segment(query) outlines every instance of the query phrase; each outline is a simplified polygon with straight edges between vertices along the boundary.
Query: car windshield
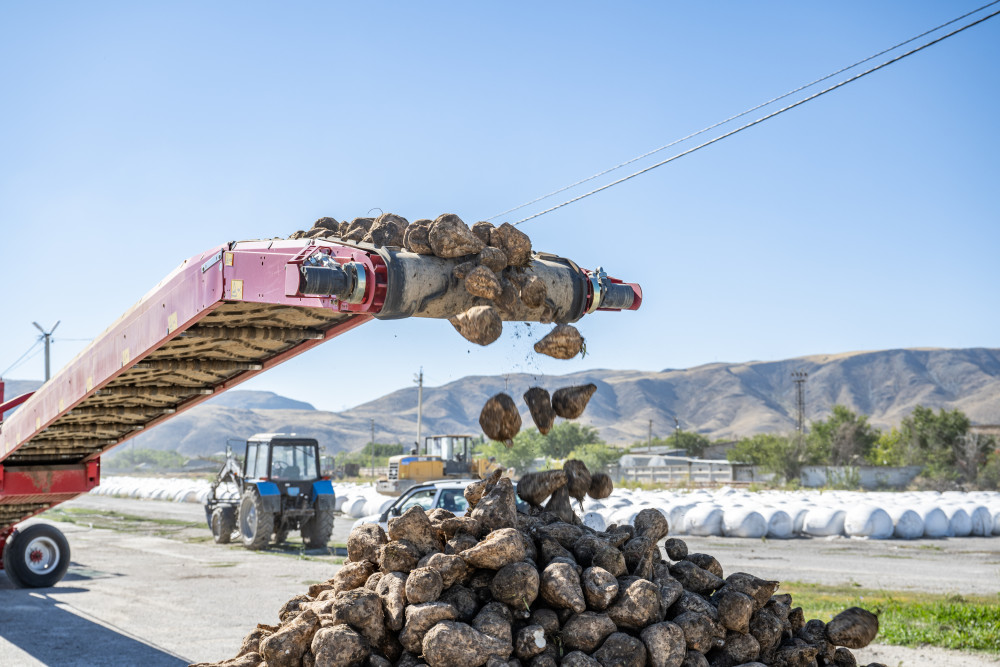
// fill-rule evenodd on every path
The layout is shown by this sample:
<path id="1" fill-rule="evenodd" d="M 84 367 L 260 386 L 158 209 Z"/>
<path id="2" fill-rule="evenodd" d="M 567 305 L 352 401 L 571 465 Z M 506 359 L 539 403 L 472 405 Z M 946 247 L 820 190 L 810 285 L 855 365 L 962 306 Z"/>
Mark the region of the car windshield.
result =
<path id="1" fill-rule="evenodd" d="M 437 501 L 437 507 L 442 508 L 458 515 L 465 512 L 468 506 L 468 503 L 464 496 L 463 489 L 443 489 Z"/>
<path id="2" fill-rule="evenodd" d="M 298 444 L 279 445 L 275 444 L 272 449 L 271 468 L 271 476 L 275 479 L 292 481 L 305 480 L 313 480 L 319 477 L 316 467 L 316 457 L 314 445 Z"/>
<path id="3" fill-rule="evenodd" d="M 432 508 L 434 497 L 436 493 L 436 489 L 426 489 L 417 491 L 405 499 L 402 504 L 398 506 L 400 514 L 412 507 L 418 505 L 428 512 Z"/>

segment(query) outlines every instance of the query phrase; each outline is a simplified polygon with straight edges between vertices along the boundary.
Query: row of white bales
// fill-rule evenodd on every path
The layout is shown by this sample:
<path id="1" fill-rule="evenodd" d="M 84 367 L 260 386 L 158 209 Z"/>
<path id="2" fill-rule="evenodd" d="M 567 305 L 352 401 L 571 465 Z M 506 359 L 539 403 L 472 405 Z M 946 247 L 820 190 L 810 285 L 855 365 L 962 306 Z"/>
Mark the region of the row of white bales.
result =
<path id="1" fill-rule="evenodd" d="M 651 491 L 616 489 L 612 496 L 600 501 L 587 498 L 582 507 L 584 523 L 600 531 L 609 525 L 630 523 L 641 509 L 656 508 L 668 518 L 671 535 L 721 536 L 782 539 L 804 536 L 819 537 L 840 536 L 876 539 L 898 538 L 905 539 L 1000 535 L 1000 492 L 942 492 L 764 491 L 754 492 L 725 487 L 714 490 L 665 490 Z M 201 480 L 108 476 L 91 494 L 183 502 L 204 503 L 209 484 Z M 335 484 L 337 510 L 354 519 L 380 514 L 396 500 L 376 493 L 372 485 Z"/>

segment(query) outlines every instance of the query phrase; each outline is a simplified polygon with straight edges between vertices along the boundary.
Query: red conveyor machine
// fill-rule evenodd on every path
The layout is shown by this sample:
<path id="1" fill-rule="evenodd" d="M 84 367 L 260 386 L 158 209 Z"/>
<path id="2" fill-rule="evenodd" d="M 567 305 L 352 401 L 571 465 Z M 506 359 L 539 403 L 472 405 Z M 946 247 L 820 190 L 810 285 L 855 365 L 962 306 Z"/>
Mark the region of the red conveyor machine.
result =
<path id="1" fill-rule="evenodd" d="M 318 239 L 242 241 L 215 247 L 184 262 L 36 392 L 3 402 L 3 386 L 0 382 L 0 547 L 11 570 L 7 552 L 14 542 L 30 570 L 55 567 L 61 541 L 40 535 L 21 545 L 15 524 L 99 485 L 101 454 L 147 429 L 286 360 L 370 320 L 412 317 L 449 318 L 478 303 L 452 275 L 452 268 L 462 260 L 415 254 L 398 248 Z M 573 322 L 597 310 L 636 310 L 641 302 L 640 286 L 609 278 L 601 269 L 585 271 L 568 259 L 536 252 L 526 274 L 539 276 L 548 288 L 544 307 L 530 309 L 520 303 L 502 316 L 507 320 Z M 4 422 L 2 413 L 19 406 Z"/>

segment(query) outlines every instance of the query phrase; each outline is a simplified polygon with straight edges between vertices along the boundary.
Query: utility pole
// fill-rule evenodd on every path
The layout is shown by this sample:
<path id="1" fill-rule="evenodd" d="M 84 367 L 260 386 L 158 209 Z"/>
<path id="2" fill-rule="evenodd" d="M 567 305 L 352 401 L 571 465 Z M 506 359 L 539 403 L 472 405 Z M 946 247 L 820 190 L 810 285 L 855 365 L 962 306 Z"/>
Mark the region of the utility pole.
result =
<path id="1" fill-rule="evenodd" d="M 371 440 L 370 444 L 371 450 L 371 475 L 374 483 L 375 477 L 375 455 L 374 426 L 374 418 L 370 418 L 371 434 Z"/>
<path id="2" fill-rule="evenodd" d="M 421 367 L 418 375 L 414 378 L 418 385 L 418 404 L 417 427 L 417 452 L 419 453 L 422 440 L 421 441 L 422 419 L 422 400 L 423 376 L 422 367 Z"/>
<path id="3" fill-rule="evenodd" d="M 680 449 L 680 433 L 679 420 L 675 415 L 674 419 L 675 425 L 675 449 Z"/>
<path id="4" fill-rule="evenodd" d="M 791 375 L 796 386 L 797 418 L 797 429 L 800 440 L 804 432 L 804 410 L 805 406 L 804 399 L 804 384 L 808 376 L 808 372 L 798 371 L 793 371 Z"/>
<path id="5" fill-rule="evenodd" d="M 647 453 L 651 452 L 652 428 L 653 421 L 651 418 L 648 423 L 648 428 L 647 449 Z"/>
<path id="6" fill-rule="evenodd" d="M 36 322 L 32 324 L 42 333 L 42 337 L 44 341 L 45 369 L 45 381 L 50 380 L 50 346 L 52 334 L 58 326 L 61 321 L 57 321 L 50 331 L 46 332 L 43 327 Z"/>

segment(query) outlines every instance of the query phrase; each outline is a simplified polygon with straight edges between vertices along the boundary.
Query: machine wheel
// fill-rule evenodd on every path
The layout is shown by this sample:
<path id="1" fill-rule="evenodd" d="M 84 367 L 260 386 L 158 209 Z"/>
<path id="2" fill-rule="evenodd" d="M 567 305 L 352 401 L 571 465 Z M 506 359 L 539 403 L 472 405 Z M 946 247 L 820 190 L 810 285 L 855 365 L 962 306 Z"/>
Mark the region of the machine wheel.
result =
<path id="1" fill-rule="evenodd" d="M 304 543 L 307 548 L 325 548 L 329 540 L 333 530 L 334 522 L 334 514 L 333 510 L 316 510 L 315 514 L 310 518 L 302 523 L 301 529 L 301 533 Z"/>
<path id="2" fill-rule="evenodd" d="M 62 579 L 70 563 L 70 547 L 65 537 L 58 529 L 46 524 L 34 524 L 15 532 L 7 539 L 3 554 L 3 564 L 10 580 L 17 586 L 35 588 L 52 587 Z"/>
<path id="3" fill-rule="evenodd" d="M 216 507 L 212 513 L 211 520 L 211 528 L 214 540 L 217 544 L 226 544 L 230 543 L 236 527 L 236 520 L 235 511 L 230 507 Z"/>
<path id="4" fill-rule="evenodd" d="M 254 550 L 259 550 L 266 547 L 273 532 L 274 514 L 263 509 L 263 503 L 259 494 L 253 491 L 248 491 L 244 496 L 240 505 L 239 518 L 239 529 L 242 542 L 244 547 Z"/>

